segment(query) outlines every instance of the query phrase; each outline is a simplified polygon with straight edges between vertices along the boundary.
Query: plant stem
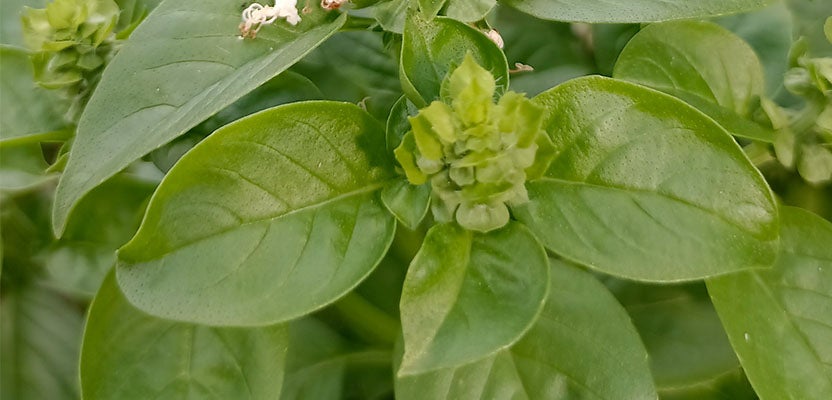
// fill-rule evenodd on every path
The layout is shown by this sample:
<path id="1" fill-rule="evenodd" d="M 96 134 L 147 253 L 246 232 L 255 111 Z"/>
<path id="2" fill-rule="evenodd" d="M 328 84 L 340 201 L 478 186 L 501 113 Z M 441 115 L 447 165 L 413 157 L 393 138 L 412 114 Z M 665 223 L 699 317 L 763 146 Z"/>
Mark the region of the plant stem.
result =
<path id="1" fill-rule="evenodd" d="M 395 343 L 399 335 L 400 326 L 398 322 L 372 304 L 355 292 L 351 292 L 334 304 L 334 308 L 338 311 L 341 318 L 352 328 L 361 335 L 366 337 L 372 341 L 391 345 Z"/>

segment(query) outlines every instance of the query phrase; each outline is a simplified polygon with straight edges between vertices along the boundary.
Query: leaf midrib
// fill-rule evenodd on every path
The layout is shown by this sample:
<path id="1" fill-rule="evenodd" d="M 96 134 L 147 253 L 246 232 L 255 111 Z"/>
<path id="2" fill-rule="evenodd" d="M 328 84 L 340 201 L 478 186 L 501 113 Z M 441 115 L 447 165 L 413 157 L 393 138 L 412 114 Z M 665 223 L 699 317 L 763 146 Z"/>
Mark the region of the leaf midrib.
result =
<path id="1" fill-rule="evenodd" d="M 276 215 L 244 222 L 240 224 L 236 224 L 228 228 L 219 230 L 171 248 L 155 256 L 144 259 L 131 260 L 122 257 L 121 253 L 124 249 L 129 247 L 138 234 L 129 242 L 117 251 L 118 260 L 131 264 L 145 263 L 162 259 L 168 255 L 182 250 L 188 247 L 211 238 L 224 235 L 228 233 L 246 226 L 267 222 L 270 223 L 280 219 L 311 210 L 324 207 L 335 202 L 379 190 L 385 185 L 394 179 L 391 178 L 348 192 L 329 198 L 317 203 L 314 203 Z"/>
<path id="2" fill-rule="evenodd" d="M 630 193 L 653 195 L 659 196 L 686 206 L 700 210 L 716 217 L 725 223 L 731 226 L 751 235 L 761 240 L 764 236 L 766 241 L 771 241 L 776 240 L 777 236 L 768 235 L 763 232 L 756 233 L 751 231 L 728 219 L 715 211 L 677 197 L 657 191 L 653 191 L 645 189 L 630 188 L 612 185 L 603 185 L 581 181 L 574 181 L 545 176 L 528 183 L 549 182 L 577 186 L 583 186 L 598 189 Z"/>

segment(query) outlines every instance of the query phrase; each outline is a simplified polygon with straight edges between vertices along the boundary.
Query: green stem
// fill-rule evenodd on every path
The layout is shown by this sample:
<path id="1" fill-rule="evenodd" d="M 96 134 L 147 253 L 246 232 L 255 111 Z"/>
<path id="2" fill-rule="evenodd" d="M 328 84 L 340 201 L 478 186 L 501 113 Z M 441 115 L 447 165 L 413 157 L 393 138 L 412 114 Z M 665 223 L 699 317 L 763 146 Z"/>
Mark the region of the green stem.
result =
<path id="1" fill-rule="evenodd" d="M 366 337 L 372 341 L 391 345 L 395 343 L 399 335 L 400 326 L 398 322 L 372 304 L 355 292 L 351 292 L 333 305 L 345 322 L 359 334 Z"/>

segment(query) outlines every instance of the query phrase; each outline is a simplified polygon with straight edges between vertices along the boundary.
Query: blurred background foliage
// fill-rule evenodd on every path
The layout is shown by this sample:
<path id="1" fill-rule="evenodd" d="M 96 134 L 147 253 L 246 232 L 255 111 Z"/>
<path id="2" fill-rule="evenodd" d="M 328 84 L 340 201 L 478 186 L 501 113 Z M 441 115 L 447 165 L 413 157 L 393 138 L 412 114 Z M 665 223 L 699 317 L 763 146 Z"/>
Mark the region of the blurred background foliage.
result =
<path id="1" fill-rule="evenodd" d="M 359 103 L 383 123 L 401 93 L 398 75 L 399 35 L 381 29 L 401 32 L 404 1 L 383 1 L 369 9 L 354 10 L 355 21 L 287 71 L 96 188 L 74 211 L 63 238 L 55 240 L 50 227 L 50 212 L 55 186 L 70 145 L 75 121 L 66 111 L 73 105 L 64 95 L 35 86 L 22 35 L 21 14 L 24 6 L 42 8 L 46 0 L 4 0 L 0 2 L 1 128 L 4 132 L 0 146 L 0 234 L 2 238 L 2 276 L 0 284 L 0 397 L 4 399 L 79 399 L 78 360 L 85 317 L 89 303 L 115 261 L 115 251 L 135 233 L 153 189 L 178 158 L 215 129 L 241 117 L 279 104 L 310 99 L 330 99 Z M 377 343 L 393 344 L 397 334 L 398 297 L 405 271 L 424 233 L 400 229 L 391 253 L 355 293 L 314 315 L 290 324 L 289 333 L 293 346 L 286 363 L 289 373 L 283 398 L 340 398 L 377 399 L 393 397 L 390 349 Z M 602 278 L 630 314 L 650 353 L 654 376 L 663 399 L 756 399 L 741 369 L 702 284 L 659 286 Z M 494 27 L 503 35 L 508 62 L 533 66 L 534 71 L 514 74 L 511 89 L 533 95 L 572 78 L 589 74 L 610 75 L 619 53 L 642 26 L 635 24 L 574 24 L 544 21 L 485 0 L 479 9 L 460 8 L 452 1 L 445 12 L 473 22 L 490 10 L 479 24 Z M 832 14 L 832 2 L 825 0 L 788 0 L 755 12 L 714 19 L 750 43 L 765 67 L 768 94 L 784 107 L 799 107 L 802 100 L 784 89 L 783 77 L 792 66 L 789 59 L 793 41 L 803 37 L 810 57 L 832 57 L 832 47 L 823 35 L 823 21 Z M 782 203 L 803 207 L 832 221 L 832 186 L 827 182 L 808 183 L 794 168 L 788 168 L 770 157 L 760 157 L 757 164 Z M 155 0 L 117 0 L 121 12 L 116 27 L 116 47 L 159 1 Z M 361 312 L 388 328 L 385 335 L 367 331 L 349 316 Z M 9 133 L 38 134 L 35 141 L 11 137 Z"/>

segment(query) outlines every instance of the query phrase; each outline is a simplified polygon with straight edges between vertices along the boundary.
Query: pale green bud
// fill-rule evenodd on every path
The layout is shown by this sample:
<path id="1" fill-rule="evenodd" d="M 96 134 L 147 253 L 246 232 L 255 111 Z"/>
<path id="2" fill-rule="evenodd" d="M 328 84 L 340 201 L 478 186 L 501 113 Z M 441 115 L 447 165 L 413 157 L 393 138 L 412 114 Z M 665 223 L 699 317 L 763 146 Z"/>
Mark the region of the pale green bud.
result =
<path id="1" fill-rule="evenodd" d="M 429 183 L 432 189 L 432 212 L 437 222 L 456 222 L 466 229 L 485 232 L 500 228 L 509 222 L 509 207 L 525 203 L 529 199 L 524 183 L 531 177 L 539 177 L 544 173 L 554 155 L 554 149 L 542 126 L 543 111 L 520 93 L 508 92 L 494 105 L 496 86 L 493 76 L 468 55 L 460 66 L 456 68 L 442 84 L 442 102 L 436 100 L 410 119 L 412 131 L 405 135 L 401 145 L 394 152 L 408 179 L 414 185 Z"/>

